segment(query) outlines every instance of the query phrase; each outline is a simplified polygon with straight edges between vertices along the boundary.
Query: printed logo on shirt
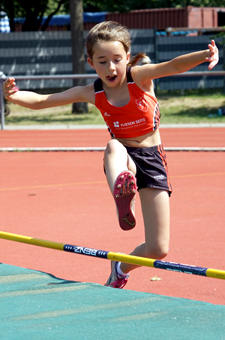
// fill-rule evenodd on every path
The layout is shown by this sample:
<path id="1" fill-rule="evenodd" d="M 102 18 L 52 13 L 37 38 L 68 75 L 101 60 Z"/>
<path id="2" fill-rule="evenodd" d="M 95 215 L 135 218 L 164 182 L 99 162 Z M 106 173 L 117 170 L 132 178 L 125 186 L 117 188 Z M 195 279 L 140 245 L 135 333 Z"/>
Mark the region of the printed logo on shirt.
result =
<path id="1" fill-rule="evenodd" d="M 113 123 L 114 125 L 114 127 L 120 127 L 120 125 L 118 121 L 117 121 Z"/>
<path id="2" fill-rule="evenodd" d="M 136 102 L 138 109 L 144 112 L 147 112 L 149 108 L 149 105 L 147 101 L 144 97 L 140 97 L 142 98 L 136 100 Z"/>
<path id="3" fill-rule="evenodd" d="M 105 111 L 104 116 L 112 116 L 106 112 Z"/>
<path id="4" fill-rule="evenodd" d="M 139 125 L 139 126 L 145 124 L 146 124 L 146 122 L 145 118 L 144 118 L 137 120 L 128 122 L 120 123 L 119 121 L 113 122 L 113 124 L 115 128 L 126 129 Z"/>

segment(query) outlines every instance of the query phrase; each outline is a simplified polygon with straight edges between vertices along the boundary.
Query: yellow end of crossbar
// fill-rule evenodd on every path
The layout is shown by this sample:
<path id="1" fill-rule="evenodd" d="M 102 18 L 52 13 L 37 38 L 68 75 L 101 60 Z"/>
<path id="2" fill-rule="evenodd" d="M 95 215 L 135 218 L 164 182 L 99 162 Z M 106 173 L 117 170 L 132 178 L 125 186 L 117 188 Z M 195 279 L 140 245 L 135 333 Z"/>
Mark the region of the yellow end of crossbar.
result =
<path id="1" fill-rule="evenodd" d="M 0 238 L 23 243 L 39 246 L 63 251 L 64 244 L 62 243 L 53 242 L 31 237 L 14 234 L 5 232 L 0 232 Z"/>
<path id="2" fill-rule="evenodd" d="M 220 279 L 225 279 L 225 271 L 213 269 L 208 268 L 210 269 L 207 269 L 206 274 L 207 277 L 215 278 Z"/>

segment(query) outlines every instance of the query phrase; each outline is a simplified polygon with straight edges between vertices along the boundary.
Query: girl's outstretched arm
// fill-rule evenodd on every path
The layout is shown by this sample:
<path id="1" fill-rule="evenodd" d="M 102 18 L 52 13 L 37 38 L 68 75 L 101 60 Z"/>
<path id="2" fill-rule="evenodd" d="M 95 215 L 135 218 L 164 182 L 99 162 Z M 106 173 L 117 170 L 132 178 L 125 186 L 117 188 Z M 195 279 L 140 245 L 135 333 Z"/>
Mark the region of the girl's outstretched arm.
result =
<path id="1" fill-rule="evenodd" d="M 94 91 L 93 84 L 88 85 L 83 87 L 81 86 L 74 87 L 68 90 L 61 92 L 53 94 L 49 94 L 44 95 L 29 91 L 19 91 L 15 88 L 16 84 L 14 78 L 8 78 L 3 84 L 3 92 L 5 99 L 9 101 L 24 107 L 36 110 L 41 109 L 58 106 L 65 105 L 77 102 L 89 102 L 94 104 Z"/>
<path id="2" fill-rule="evenodd" d="M 219 52 L 214 40 L 212 40 L 210 45 L 209 43 L 208 45 L 208 49 L 206 50 L 191 53 L 186 55 L 180 56 L 172 60 L 171 62 L 174 68 L 175 72 L 182 73 L 191 69 L 205 62 L 209 62 L 208 69 L 210 70 L 218 63 L 219 59 Z"/>
<path id="3" fill-rule="evenodd" d="M 219 59 L 219 52 L 214 40 L 208 45 L 208 49 L 179 56 L 169 61 L 157 64 L 151 64 L 133 68 L 132 70 L 132 74 L 136 83 L 139 84 L 149 79 L 157 79 L 157 78 L 169 76 L 174 74 L 183 73 L 205 62 L 209 62 L 208 69 L 210 70 L 218 63 Z"/>

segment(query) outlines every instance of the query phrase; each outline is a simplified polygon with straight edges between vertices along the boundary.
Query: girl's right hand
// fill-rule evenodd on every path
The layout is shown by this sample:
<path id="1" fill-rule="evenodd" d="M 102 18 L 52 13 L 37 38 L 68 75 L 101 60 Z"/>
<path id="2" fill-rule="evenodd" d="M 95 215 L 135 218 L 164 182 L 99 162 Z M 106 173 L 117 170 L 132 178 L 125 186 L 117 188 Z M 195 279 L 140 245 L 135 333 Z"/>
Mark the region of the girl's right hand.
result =
<path id="1" fill-rule="evenodd" d="M 6 79 L 3 83 L 3 94 L 6 100 L 10 101 L 12 99 L 11 96 L 17 92 L 18 92 L 18 87 L 16 87 L 15 79 L 13 78 L 10 78 Z"/>
<path id="2" fill-rule="evenodd" d="M 208 45 L 209 49 L 209 55 L 206 59 L 210 64 L 209 63 L 208 69 L 210 70 L 218 63 L 219 59 L 219 52 L 214 40 L 211 40 L 211 44 Z"/>

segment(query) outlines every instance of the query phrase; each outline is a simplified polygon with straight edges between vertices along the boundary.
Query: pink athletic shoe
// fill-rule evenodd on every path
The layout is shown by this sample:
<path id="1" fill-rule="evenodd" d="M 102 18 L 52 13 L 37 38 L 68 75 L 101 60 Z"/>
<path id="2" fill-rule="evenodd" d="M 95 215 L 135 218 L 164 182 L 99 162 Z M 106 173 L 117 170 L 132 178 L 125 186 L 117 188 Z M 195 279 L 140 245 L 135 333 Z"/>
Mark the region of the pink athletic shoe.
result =
<path id="1" fill-rule="evenodd" d="M 135 216 L 134 215 L 131 208 L 132 204 L 133 199 L 134 200 L 137 189 L 136 183 L 136 179 L 132 172 L 131 172 L 127 170 L 120 173 L 116 180 L 113 193 L 114 198 L 117 208 L 120 227 L 124 230 L 130 230 L 134 228 L 136 224 Z"/>
<path id="2" fill-rule="evenodd" d="M 129 275 L 123 278 L 119 277 L 117 270 L 117 261 L 111 261 L 111 273 L 109 278 L 105 285 L 106 286 L 108 286 L 114 288 L 122 289 L 126 284 L 128 280 Z"/>

